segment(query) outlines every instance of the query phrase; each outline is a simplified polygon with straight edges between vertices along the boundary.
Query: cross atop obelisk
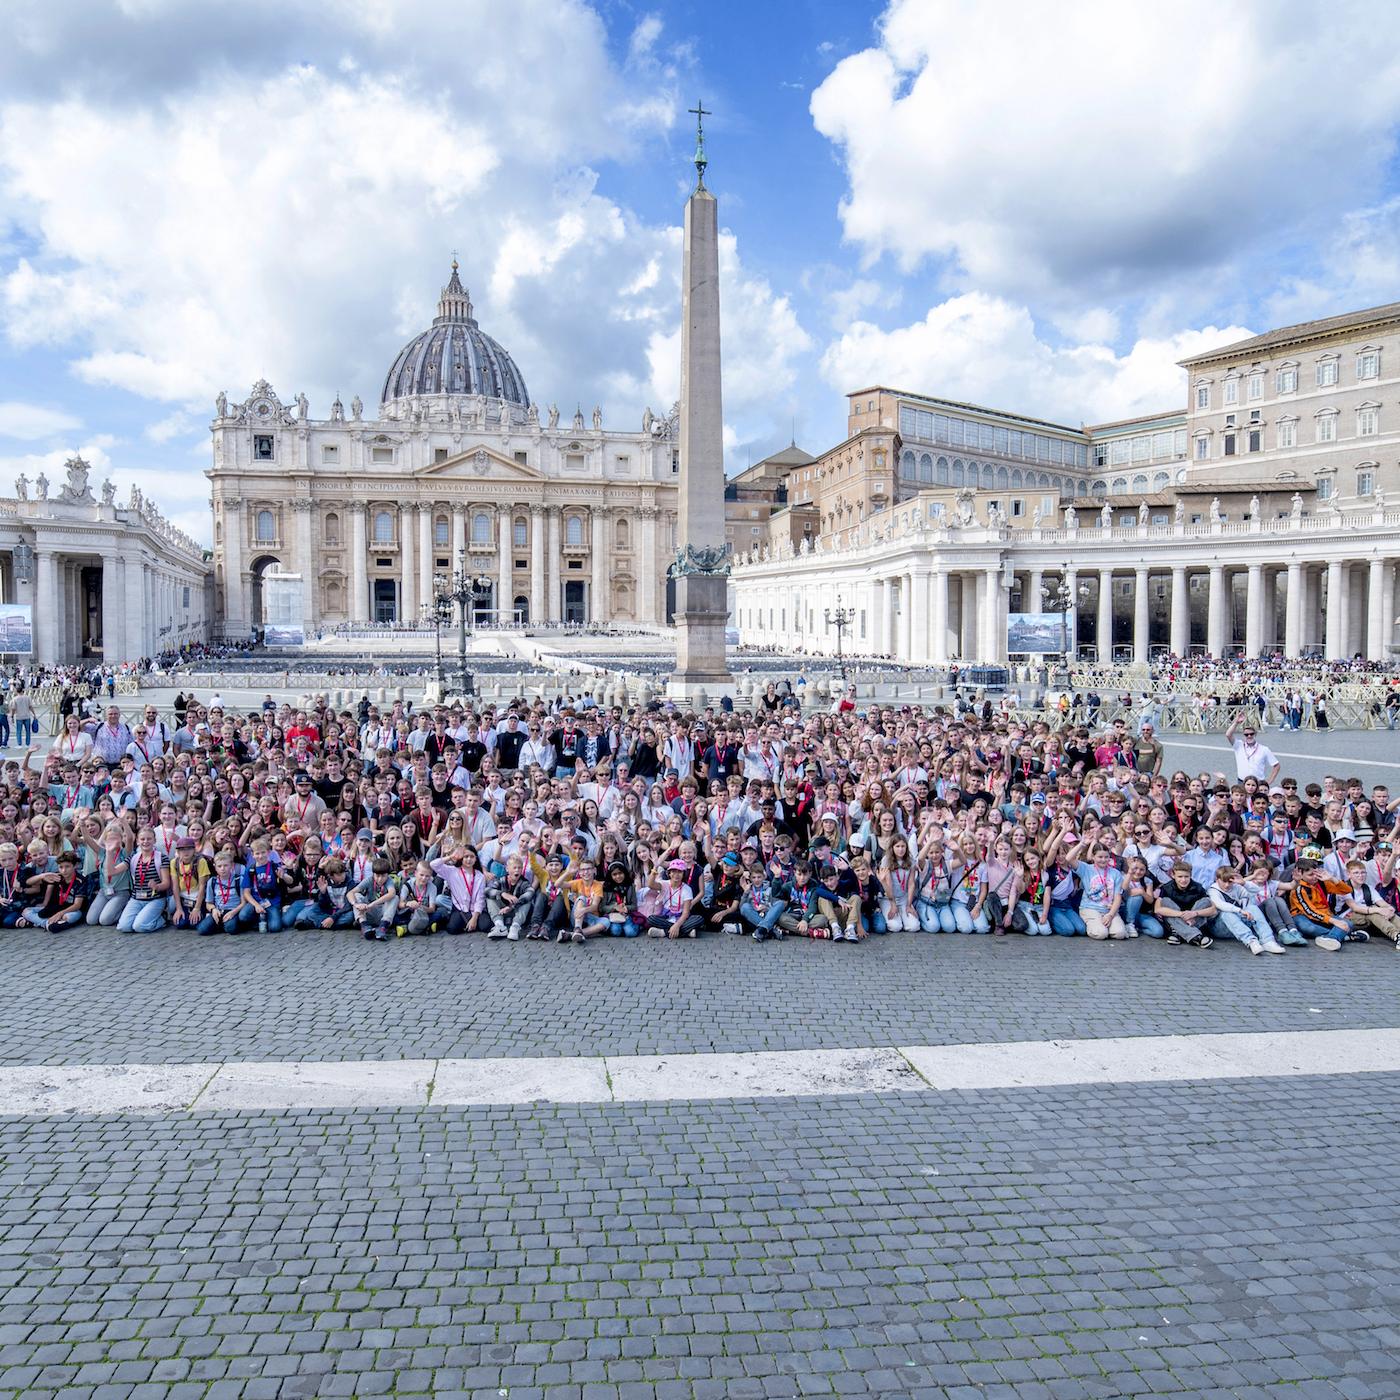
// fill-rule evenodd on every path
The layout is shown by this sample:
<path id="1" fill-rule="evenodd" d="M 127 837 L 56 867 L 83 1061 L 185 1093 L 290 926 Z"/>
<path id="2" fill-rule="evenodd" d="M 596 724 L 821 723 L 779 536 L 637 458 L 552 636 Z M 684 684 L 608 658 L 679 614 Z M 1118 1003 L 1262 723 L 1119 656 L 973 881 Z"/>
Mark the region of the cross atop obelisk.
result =
<path id="1" fill-rule="evenodd" d="M 680 412 L 679 431 L 680 466 L 677 555 L 671 570 L 675 583 L 675 617 L 677 628 L 677 669 L 668 688 L 673 697 L 692 701 L 703 692 L 709 700 L 733 689 L 725 652 L 730 562 L 725 522 L 717 200 L 703 184 L 707 160 L 704 147 L 703 117 L 710 114 L 699 101 L 691 111 L 697 117 L 696 186 L 686 204 L 684 234 Z"/>

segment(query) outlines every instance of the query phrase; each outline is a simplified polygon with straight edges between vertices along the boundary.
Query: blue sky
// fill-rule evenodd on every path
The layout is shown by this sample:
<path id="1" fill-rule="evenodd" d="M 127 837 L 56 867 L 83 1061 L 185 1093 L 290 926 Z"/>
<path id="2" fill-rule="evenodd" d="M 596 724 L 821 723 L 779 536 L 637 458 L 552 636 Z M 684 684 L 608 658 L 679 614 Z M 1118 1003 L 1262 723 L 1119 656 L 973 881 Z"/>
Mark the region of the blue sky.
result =
<path id="1" fill-rule="evenodd" d="M 611 424 L 667 407 L 677 389 L 679 217 L 690 182 L 694 98 L 706 100 L 711 186 L 721 198 L 727 452 L 731 471 L 796 437 L 815 452 L 844 432 L 843 391 L 876 380 L 1079 423 L 1183 404 L 1180 356 L 1269 326 L 1400 297 L 1400 209 L 1394 137 L 1400 117 L 1400 10 L 1363 4 L 1234 6 L 1190 0 L 1152 9 L 1094 0 L 1054 8 L 1036 0 L 641 4 L 623 0 L 458 0 L 8 0 L 9 44 L 0 55 L 0 491 L 79 448 L 121 489 L 137 482 L 181 525 L 207 541 L 208 421 L 219 389 L 238 399 L 264 374 L 286 400 L 302 389 L 320 416 L 336 392 L 373 404 L 397 348 L 426 323 L 455 248 L 484 328 L 510 348 L 541 405 L 601 404 Z"/>

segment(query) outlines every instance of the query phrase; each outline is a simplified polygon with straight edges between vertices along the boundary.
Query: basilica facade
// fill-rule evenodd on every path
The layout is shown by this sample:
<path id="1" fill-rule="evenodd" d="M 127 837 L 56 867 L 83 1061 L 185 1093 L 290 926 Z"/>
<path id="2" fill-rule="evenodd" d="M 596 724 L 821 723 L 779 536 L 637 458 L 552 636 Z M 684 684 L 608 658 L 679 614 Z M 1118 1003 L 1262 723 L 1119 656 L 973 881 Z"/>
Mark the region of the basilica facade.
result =
<path id="1" fill-rule="evenodd" d="M 487 582 L 475 614 L 479 622 L 659 624 L 666 618 L 666 569 L 674 555 L 679 465 L 677 414 L 644 413 L 634 432 L 604 428 L 601 411 L 541 412 L 510 354 L 481 329 L 454 260 L 433 324 L 402 348 L 387 372 L 376 414 L 368 415 L 358 395 L 347 409 L 338 396 L 326 417 L 313 417 L 304 394 L 285 404 L 264 380 L 241 402 L 217 399 L 211 471 L 216 609 L 225 637 L 245 637 L 267 621 L 265 587 L 270 578 L 299 577 L 301 622 L 308 636 L 329 626 L 416 621 L 432 602 L 435 585 L 460 567 Z"/>

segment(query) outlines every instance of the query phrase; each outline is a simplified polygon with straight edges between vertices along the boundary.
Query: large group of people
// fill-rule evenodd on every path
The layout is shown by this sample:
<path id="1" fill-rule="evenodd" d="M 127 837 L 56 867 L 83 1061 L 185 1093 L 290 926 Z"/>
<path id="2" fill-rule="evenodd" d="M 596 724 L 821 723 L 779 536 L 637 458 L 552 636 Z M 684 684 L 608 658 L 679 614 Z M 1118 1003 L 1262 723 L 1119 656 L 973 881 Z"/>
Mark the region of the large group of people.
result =
<path id="1" fill-rule="evenodd" d="M 1169 771 L 1152 723 L 1116 718 L 1100 731 L 1076 719 L 1026 724 L 995 710 L 859 706 L 849 691 L 817 712 L 787 683 L 774 683 L 747 709 L 681 713 L 661 704 L 631 710 L 580 703 L 443 704 L 414 712 L 402 702 L 334 710 L 323 700 L 298 709 L 270 698 L 251 710 L 184 695 L 168 718 L 151 705 L 65 714 L 59 735 L 6 760 L 0 773 L 0 926 L 62 933 L 83 924 L 137 934 L 179 929 L 201 937 L 351 930 L 378 942 L 437 934 L 583 945 L 596 938 L 733 936 L 856 943 L 886 935 L 1084 936 L 1097 941 L 1147 937 L 1198 950 L 1229 939 L 1257 954 L 1308 948 L 1334 953 L 1372 937 L 1400 946 L 1395 850 L 1400 812 L 1385 784 L 1349 775 L 1301 784 L 1283 772 L 1248 705 L 1235 714 L 1219 753 L 1226 773 Z"/>

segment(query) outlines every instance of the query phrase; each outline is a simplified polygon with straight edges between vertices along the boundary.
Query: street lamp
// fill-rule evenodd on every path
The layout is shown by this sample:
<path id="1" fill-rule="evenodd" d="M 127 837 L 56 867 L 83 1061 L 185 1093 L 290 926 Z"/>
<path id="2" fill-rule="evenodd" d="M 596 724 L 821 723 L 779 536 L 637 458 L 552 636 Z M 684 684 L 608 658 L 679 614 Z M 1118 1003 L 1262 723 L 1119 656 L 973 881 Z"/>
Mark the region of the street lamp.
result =
<path id="1" fill-rule="evenodd" d="M 491 596 L 492 580 L 486 575 L 473 575 L 468 571 L 465 550 L 458 555 L 458 566 L 451 577 L 435 580 L 434 605 L 442 609 L 445 617 L 450 618 L 452 606 L 458 609 L 459 631 L 458 644 L 461 692 L 464 696 L 473 694 L 473 687 L 467 664 L 468 611 Z"/>
<path id="2" fill-rule="evenodd" d="M 1065 645 L 1063 649 L 1067 660 L 1072 660 L 1077 649 L 1077 638 L 1071 635 L 1077 604 L 1076 590 L 1069 583 L 1070 567 L 1066 561 L 1062 566 L 1059 582 L 1053 586 L 1042 582 L 1042 594 L 1053 610 L 1061 614 L 1062 637 Z M 1078 589 L 1079 595 L 1087 598 L 1088 586 L 1086 582 L 1080 582 Z"/>
<path id="3" fill-rule="evenodd" d="M 448 600 L 437 596 L 437 590 L 445 580 L 442 575 L 434 575 L 435 596 L 432 600 L 423 604 L 420 610 L 425 622 L 431 622 L 434 630 L 435 644 L 436 678 L 440 697 L 445 691 L 445 677 L 443 667 L 441 643 L 441 629 L 444 623 L 450 622 L 452 603 Z"/>
<path id="4" fill-rule="evenodd" d="M 837 637 L 838 665 L 843 685 L 846 680 L 846 671 L 843 654 L 842 641 L 844 631 L 853 624 L 855 613 L 853 609 L 845 609 L 841 604 L 841 598 L 838 594 L 836 609 L 825 609 L 824 616 L 825 623 L 828 628 L 835 628 Z"/>

